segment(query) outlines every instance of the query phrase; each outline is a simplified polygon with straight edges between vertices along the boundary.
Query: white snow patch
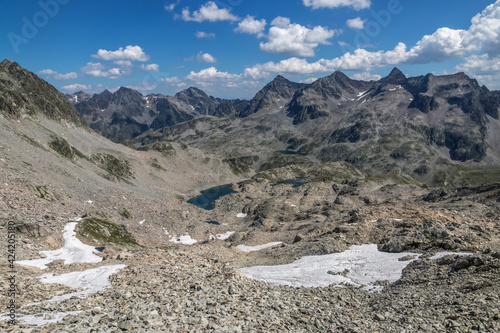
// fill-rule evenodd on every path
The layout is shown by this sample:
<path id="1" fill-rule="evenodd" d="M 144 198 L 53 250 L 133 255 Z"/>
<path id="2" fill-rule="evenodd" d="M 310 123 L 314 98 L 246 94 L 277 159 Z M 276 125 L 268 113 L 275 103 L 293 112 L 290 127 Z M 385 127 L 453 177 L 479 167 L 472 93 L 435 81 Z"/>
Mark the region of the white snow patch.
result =
<path id="1" fill-rule="evenodd" d="M 442 258 L 449 255 L 457 255 L 461 256 L 472 255 L 472 253 L 468 253 L 460 252 L 462 253 L 452 252 L 438 252 L 433 256 L 428 259 L 434 260 Z"/>
<path id="2" fill-rule="evenodd" d="M 171 237 L 173 238 L 168 241 L 175 243 L 175 244 L 192 245 L 198 242 L 197 241 L 197 240 L 192 239 L 191 236 L 187 235 L 182 235 L 184 236 L 176 237 Z"/>
<path id="3" fill-rule="evenodd" d="M 361 100 L 363 98 L 368 94 L 368 90 L 362 93 L 359 93 L 357 97 L 358 97 L 357 101 Z"/>
<path id="4" fill-rule="evenodd" d="M 247 217 L 247 214 L 245 213 L 238 213 L 237 216 L 239 218 L 243 218 Z"/>
<path id="5" fill-rule="evenodd" d="M 165 235 L 169 235 L 169 231 L 168 233 L 167 229 L 163 228 L 164 233 Z"/>
<path id="6" fill-rule="evenodd" d="M 390 253 L 378 252 L 376 243 L 367 245 L 352 246 L 345 252 L 319 256 L 306 256 L 290 264 L 274 266 L 259 266 L 242 268 L 241 272 L 249 278 L 267 282 L 277 285 L 285 285 L 297 287 L 322 287 L 347 283 L 359 286 L 364 285 L 366 290 L 379 290 L 383 287 L 373 285 L 377 281 L 384 281 L 395 282 L 401 277 L 402 271 L 413 260 L 403 261 L 398 261 L 398 259 L 408 255 L 420 255 L 413 253 Z"/>
<path id="7" fill-rule="evenodd" d="M 403 221 L 403 219 L 397 218 L 393 218 L 393 220 L 399 222 Z"/>
<path id="8" fill-rule="evenodd" d="M 46 265 L 56 260 L 64 260 L 64 264 L 68 265 L 74 263 L 97 263 L 102 261 L 102 258 L 94 254 L 98 252 L 93 246 L 83 244 L 80 240 L 76 238 L 76 233 L 74 230 L 78 222 L 72 222 L 65 225 L 63 237 L 65 241 L 65 245 L 59 249 L 51 251 L 40 251 L 39 253 L 45 256 L 45 258 L 31 260 L 17 261 L 16 263 L 21 265 L 37 267 L 43 270 L 47 268 Z"/>
<path id="9" fill-rule="evenodd" d="M 216 238 L 220 240 L 224 240 L 228 239 L 231 235 L 235 233 L 234 231 L 229 231 L 223 234 L 218 234 L 217 233 Z"/>
<path id="10" fill-rule="evenodd" d="M 209 239 L 212 240 L 216 240 L 216 237 L 214 235 L 210 235 Z"/>
<path id="11" fill-rule="evenodd" d="M 36 326 L 49 324 L 53 323 L 57 323 L 59 322 L 68 315 L 76 315 L 83 311 L 70 311 L 66 312 L 55 312 L 57 313 L 49 312 L 41 313 L 33 315 L 17 315 L 15 320 L 19 320 L 22 323 L 28 325 L 36 325 Z M 0 316 L 0 321 L 7 320 L 11 319 L 6 316 Z"/>
<path id="12" fill-rule="evenodd" d="M 297 208 L 297 206 L 293 204 L 289 205 L 293 208 Z"/>
<path id="13" fill-rule="evenodd" d="M 143 225 L 146 220 L 144 219 L 140 221 L 139 224 L 142 225 Z"/>
<path id="14" fill-rule="evenodd" d="M 283 242 L 272 242 L 270 243 L 264 244 L 262 245 L 254 246 L 238 245 L 237 248 L 244 252 L 249 252 L 258 251 L 267 248 L 275 246 L 280 244 Z"/>
<path id="15" fill-rule="evenodd" d="M 393 88 L 388 90 L 393 91 L 398 90 L 395 88 Z"/>
<path id="16" fill-rule="evenodd" d="M 86 203 L 93 204 L 93 201 L 91 200 L 87 200 Z"/>
<path id="17" fill-rule="evenodd" d="M 83 289 L 83 290 L 71 293 L 55 296 L 47 302 L 52 302 L 65 300 L 75 296 L 80 298 L 84 298 L 91 294 L 99 292 L 109 286 L 109 277 L 127 265 L 122 264 L 116 265 L 102 266 L 97 268 L 76 272 L 72 272 L 55 276 L 51 273 L 42 275 L 40 278 L 43 283 L 62 284 L 68 287 L 77 289 Z"/>

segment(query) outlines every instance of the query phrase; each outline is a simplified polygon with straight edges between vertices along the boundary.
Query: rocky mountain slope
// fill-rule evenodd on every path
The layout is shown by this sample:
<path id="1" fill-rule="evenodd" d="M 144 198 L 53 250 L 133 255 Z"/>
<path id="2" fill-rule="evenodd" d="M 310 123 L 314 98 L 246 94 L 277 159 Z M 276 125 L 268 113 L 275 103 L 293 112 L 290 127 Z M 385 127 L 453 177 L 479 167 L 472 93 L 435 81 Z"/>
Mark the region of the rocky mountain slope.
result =
<path id="1" fill-rule="evenodd" d="M 86 126 L 86 124 L 78 114 L 73 106 L 66 100 L 65 96 L 52 86 L 32 73 L 22 68 L 16 63 L 8 59 L 6 59 L 0 63 L 0 111 L 9 117 L 18 118 L 25 116 L 43 116 L 54 120 L 65 121 L 78 126 Z"/>
<path id="2" fill-rule="evenodd" d="M 203 116 L 223 117 L 228 116 L 246 117 L 261 110 L 268 110 L 286 104 L 297 90 L 307 85 L 289 81 L 282 76 L 278 77 L 263 88 L 251 101 L 243 100 L 226 100 L 209 96 L 201 90 L 193 87 L 181 91 L 174 96 L 167 96 L 156 94 L 145 96 L 131 89 L 123 87 L 114 93 L 107 91 L 91 96 L 81 92 L 66 96 L 68 100 L 72 103 L 89 125 L 93 129 L 100 134 L 116 142 L 123 143 L 145 132 L 150 129 L 155 130 L 176 125 Z"/>
<path id="3" fill-rule="evenodd" d="M 282 78 L 278 78 L 257 94 L 251 105 L 261 105 L 254 111 L 230 118 L 197 117 L 187 122 L 164 128 L 155 132 L 149 131 L 129 142 L 132 147 L 142 147 L 158 141 L 176 141 L 224 154 L 242 157 L 257 169 L 286 165 L 290 160 L 294 163 L 304 159 L 303 155 L 313 162 L 346 161 L 369 173 L 403 172 L 430 184 L 465 184 L 467 176 L 461 176 L 470 170 L 478 170 L 493 177 L 485 182 L 497 179 L 500 160 L 500 123 L 499 117 L 500 91 L 490 91 L 462 73 L 443 76 L 429 75 L 407 79 L 398 69 L 394 69 L 388 76 L 378 81 L 365 82 L 350 79 L 341 72 L 336 72 L 309 85 L 294 86 Z M 279 99 L 275 94 L 269 95 L 270 88 L 281 91 Z M 272 103 L 262 101 L 273 99 Z M 280 154 L 283 149 L 287 155 Z M 292 95 L 293 88 L 298 88 Z"/>
<path id="4" fill-rule="evenodd" d="M 188 121 L 198 116 L 209 115 L 220 117 L 231 114 L 239 113 L 245 102 L 219 99 L 209 96 L 197 88 L 191 87 L 178 93 L 174 96 L 166 96 L 159 94 L 152 94 L 145 96 L 132 89 L 122 87 L 113 93 L 107 91 L 91 96 L 81 92 L 66 96 L 68 100 L 72 103 L 91 128 L 105 137 L 113 141 L 122 143 L 139 135 L 150 129 L 155 130 L 171 126 Z"/>

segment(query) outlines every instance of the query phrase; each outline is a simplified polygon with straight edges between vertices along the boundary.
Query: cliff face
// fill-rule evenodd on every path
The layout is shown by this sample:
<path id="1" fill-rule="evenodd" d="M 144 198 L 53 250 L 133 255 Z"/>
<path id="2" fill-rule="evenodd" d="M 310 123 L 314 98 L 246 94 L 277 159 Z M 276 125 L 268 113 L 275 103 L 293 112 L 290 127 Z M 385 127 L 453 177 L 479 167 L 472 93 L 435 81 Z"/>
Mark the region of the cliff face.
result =
<path id="1" fill-rule="evenodd" d="M 292 85 L 286 79 L 278 77 L 260 91 L 250 103 L 257 110 L 235 117 L 218 120 L 207 118 L 196 118 L 181 125 L 161 129 L 157 134 L 144 134 L 147 139 L 176 141 L 246 158 L 252 156 L 255 168 L 266 168 L 285 165 L 291 160 L 299 160 L 298 156 L 281 156 L 274 153 L 279 150 L 287 149 L 316 161 L 345 161 L 368 173 L 381 174 L 388 172 L 403 172 L 427 182 L 446 182 L 445 170 L 453 166 L 500 165 L 500 124 L 499 117 L 500 93 L 478 85 L 477 81 L 462 73 L 443 76 L 428 75 L 408 78 L 395 67 L 389 75 L 377 81 L 368 82 L 353 80 L 339 71 L 308 85 Z M 132 145 L 140 146 L 142 138 L 138 137 Z"/>

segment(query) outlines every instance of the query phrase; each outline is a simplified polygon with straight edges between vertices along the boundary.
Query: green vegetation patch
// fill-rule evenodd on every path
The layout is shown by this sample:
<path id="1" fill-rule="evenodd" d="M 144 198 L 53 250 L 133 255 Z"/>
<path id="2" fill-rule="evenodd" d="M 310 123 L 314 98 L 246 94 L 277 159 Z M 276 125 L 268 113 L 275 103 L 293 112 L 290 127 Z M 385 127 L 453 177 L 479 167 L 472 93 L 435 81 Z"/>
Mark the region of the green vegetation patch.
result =
<path id="1" fill-rule="evenodd" d="M 385 184 L 406 185 L 412 185 L 421 188 L 427 187 L 425 184 L 416 179 L 409 175 L 404 174 L 395 172 L 387 173 L 387 174 L 371 176 L 372 177 L 367 178 L 367 182 L 383 185 L 381 184 Z"/>
<path id="2" fill-rule="evenodd" d="M 56 201 L 60 198 L 59 197 L 51 191 L 46 188 L 48 187 L 44 186 L 28 185 L 27 187 L 29 191 L 36 195 L 36 196 L 47 201 L 52 202 Z"/>
<path id="3" fill-rule="evenodd" d="M 280 168 L 276 168 L 259 172 L 251 178 L 257 181 L 265 180 L 272 183 L 276 183 L 282 181 L 299 177 L 307 177 L 307 168 L 303 167 L 299 165 L 291 165 L 286 167 Z"/>
<path id="4" fill-rule="evenodd" d="M 366 178 L 366 174 L 356 168 L 351 164 L 346 162 L 340 161 L 342 162 L 327 162 L 323 163 L 319 166 L 310 171 L 310 180 L 317 182 L 330 181 L 334 181 L 341 182 L 345 180 L 360 180 Z"/>
<path id="5" fill-rule="evenodd" d="M 44 146 L 34 139 L 24 134 L 20 134 L 21 138 L 22 138 L 28 142 L 32 145 L 38 148 L 40 148 L 46 151 L 49 151 Z"/>
<path id="6" fill-rule="evenodd" d="M 106 219 L 95 217 L 90 217 L 83 220 L 79 223 L 78 231 L 82 236 L 91 240 L 101 246 L 115 246 L 127 248 L 136 248 L 141 247 L 123 225 L 117 225 Z"/>
<path id="7" fill-rule="evenodd" d="M 85 155 L 75 148 L 73 147 L 63 138 L 52 136 L 52 140 L 53 141 L 49 142 L 49 147 L 58 153 L 62 156 L 71 160 L 75 159 L 76 157 L 81 158 L 85 158 Z"/>
<path id="8" fill-rule="evenodd" d="M 227 163 L 230 168 L 235 175 L 239 175 L 243 173 L 247 173 L 251 171 L 251 167 L 240 158 L 232 156 L 229 156 L 222 161 L 226 163 Z"/>
<path id="9" fill-rule="evenodd" d="M 153 158 L 151 161 L 151 166 L 159 170 L 165 171 L 165 168 L 162 167 L 157 158 Z"/>
<path id="10" fill-rule="evenodd" d="M 116 178 L 119 179 L 129 179 L 133 178 L 133 172 L 127 160 L 122 160 L 114 156 L 109 154 L 100 153 L 92 155 L 91 160 L 104 170 L 108 171 L 108 179 L 112 180 Z"/>
<path id="11" fill-rule="evenodd" d="M 451 188 L 463 186 L 476 186 L 486 184 L 491 184 L 500 182 L 500 167 L 496 166 L 478 165 L 470 164 L 472 165 L 453 165 L 447 168 L 443 168 L 436 172 L 431 182 L 431 186 L 438 186 L 447 188 Z"/>
<path id="12" fill-rule="evenodd" d="M 161 153 L 165 156 L 168 157 L 175 156 L 176 154 L 176 152 L 173 146 L 169 143 L 156 143 L 150 148 L 153 150 L 157 151 Z"/>

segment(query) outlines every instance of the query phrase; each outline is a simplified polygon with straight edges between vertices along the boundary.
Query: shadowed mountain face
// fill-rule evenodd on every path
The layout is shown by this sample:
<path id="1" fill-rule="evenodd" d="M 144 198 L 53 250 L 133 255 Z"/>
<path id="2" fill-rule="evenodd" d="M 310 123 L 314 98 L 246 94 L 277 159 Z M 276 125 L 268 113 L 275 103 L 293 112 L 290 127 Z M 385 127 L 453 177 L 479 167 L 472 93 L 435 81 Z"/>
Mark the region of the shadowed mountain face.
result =
<path id="1" fill-rule="evenodd" d="M 368 173 L 379 174 L 390 172 L 404 172 L 429 183 L 443 184 L 451 182 L 450 173 L 444 172 L 450 168 L 499 165 L 500 161 L 500 124 L 499 120 L 500 92 L 490 91 L 462 73 L 443 76 L 428 75 L 408 78 L 395 67 L 388 76 L 377 81 L 368 82 L 353 80 L 338 71 L 309 85 L 295 84 L 279 76 L 259 92 L 244 111 L 231 118 L 196 117 L 190 121 L 143 134 L 130 143 L 134 147 L 143 147 L 157 141 L 176 141 L 229 155 L 239 156 L 260 170 L 306 161 L 346 161 Z M 279 150 L 287 150 L 287 155 L 279 154 Z"/>
<path id="2" fill-rule="evenodd" d="M 86 124 L 72 105 L 67 100 L 64 95 L 52 86 L 34 74 L 22 68 L 16 63 L 6 58 L 0 65 L 0 109 L 10 116 L 18 118 L 24 115 L 34 116 L 45 115 L 50 119 L 69 122 L 79 126 L 86 126 Z"/>
<path id="3" fill-rule="evenodd" d="M 267 110 L 275 108 L 282 105 L 290 100 L 296 92 L 307 86 L 306 84 L 295 83 L 288 80 L 281 76 L 277 76 L 274 80 L 267 84 L 264 88 L 260 90 L 250 102 L 249 106 L 240 113 L 239 114 L 240 117 L 245 117 L 258 112 L 261 110 Z"/>
<path id="4" fill-rule="evenodd" d="M 279 75 L 275 80 L 266 85 L 251 101 L 243 100 L 231 100 L 215 98 L 194 87 L 190 87 L 178 93 L 174 96 L 152 95 L 145 96 L 132 89 L 122 87 L 114 93 L 107 91 L 91 96 L 81 92 L 66 96 L 93 130 L 114 141 L 122 143 L 139 135 L 150 129 L 155 130 L 185 122 L 201 116 L 210 116 L 221 117 L 230 116 L 245 117 L 263 110 L 270 110 L 279 106 L 283 107 L 292 97 L 296 91 L 307 85 L 291 82 Z"/>

